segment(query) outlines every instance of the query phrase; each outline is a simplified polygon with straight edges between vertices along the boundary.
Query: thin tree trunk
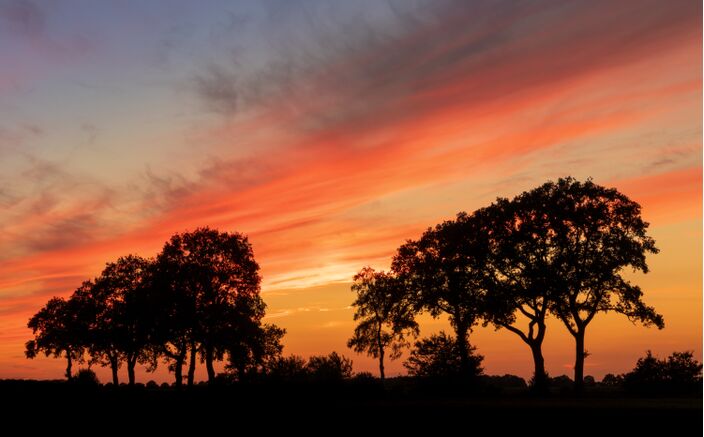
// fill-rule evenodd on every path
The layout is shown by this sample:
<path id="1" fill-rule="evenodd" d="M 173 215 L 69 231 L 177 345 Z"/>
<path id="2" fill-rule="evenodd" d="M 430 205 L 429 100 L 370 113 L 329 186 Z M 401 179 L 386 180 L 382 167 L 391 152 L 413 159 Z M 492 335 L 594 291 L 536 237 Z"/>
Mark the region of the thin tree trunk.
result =
<path id="1" fill-rule="evenodd" d="M 182 373 L 183 369 L 183 365 L 185 358 L 185 352 L 179 355 L 176 360 L 174 367 L 175 379 L 175 384 L 177 389 L 181 389 L 183 381 Z"/>
<path id="2" fill-rule="evenodd" d="M 117 357 L 110 356 L 110 363 L 112 374 L 112 381 L 114 386 L 118 386 L 119 384 L 118 368 L 118 364 Z"/>
<path id="3" fill-rule="evenodd" d="M 67 377 L 67 380 L 71 381 L 72 379 L 72 362 L 71 351 L 66 350 L 67 362 L 66 372 L 65 376 Z"/>
<path id="4" fill-rule="evenodd" d="M 576 393 L 583 393 L 584 366 L 585 357 L 584 340 L 585 334 L 584 329 L 578 329 L 575 336 L 576 354 L 575 364 L 574 369 L 574 387 Z"/>
<path id="5" fill-rule="evenodd" d="M 208 378 L 209 384 L 214 384 L 215 380 L 215 372 L 213 364 L 214 359 L 213 358 L 214 353 L 212 347 L 206 347 L 205 353 L 206 353 L 205 359 L 206 363 L 206 367 Z"/>
<path id="6" fill-rule="evenodd" d="M 127 364 L 128 378 L 129 384 L 130 386 L 134 386 L 135 382 L 135 375 L 136 357 L 128 357 Z"/>
<path id="7" fill-rule="evenodd" d="M 196 357 L 197 351 L 195 342 L 192 341 L 190 351 L 190 360 L 188 372 L 188 387 L 192 387 L 194 383 L 195 370 L 196 366 Z"/>
<path id="8" fill-rule="evenodd" d="M 385 381 L 384 360 L 384 348 L 381 335 L 381 325 L 380 323 L 377 332 L 377 339 L 378 345 L 377 343 L 379 354 L 379 365 L 380 377 L 381 381 Z"/>

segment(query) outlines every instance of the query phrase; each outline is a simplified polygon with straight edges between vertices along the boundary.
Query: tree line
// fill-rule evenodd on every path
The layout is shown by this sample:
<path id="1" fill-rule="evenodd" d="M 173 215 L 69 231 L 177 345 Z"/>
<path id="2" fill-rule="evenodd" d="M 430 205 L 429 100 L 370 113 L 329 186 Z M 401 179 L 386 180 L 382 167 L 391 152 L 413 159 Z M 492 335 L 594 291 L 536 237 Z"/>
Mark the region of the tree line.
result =
<path id="1" fill-rule="evenodd" d="M 560 320 L 575 341 L 574 385 L 579 392 L 584 384 L 585 339 L 587 328 L 598 313 L 615 312 L 648 326 L 664 327 L 664 318 L 644 302 L 642 290 L 621 275 L 625 269 L 647 273 L 646 255 L 659 253 L 654 240 L 647 233 L 648 223 L 641 218 L 641 207 L 616 189 L 603 187 L 590 180 L 584 182 L 568 177 L 549 182 L 510 199 L 502 198 L 471 213 L 461 212 L 454 218 L 427 229 L 419 238 L 407 241 L 397 249 L 388 273 L 365 267 L 354 278 L 352 289 L 356 294 L 354 319 L 358 322 L 347 346 L 378 359 L 380 376 L 384 378 L 385 358 L 395 359 L 419 332 L 416 316 L 424 312 L 434 316 L 447 315 L 455 334 L 454 339 L 443 334 L 416 342 L 406 366 L 411 373 L 422 374 L 430 366 L 453 361 L 449 356 L 439 361 L 429 358 L 442 353 L 454 356 L 458 375 L 476 374 L 481 358 L 474 355 L 468 334 L 480 323 L 513 332 L 529 349 L 534 363 L 533 388 L 544 392 L 548 382 L 542 348 L 546 333 L 546 319 L 550 314 Z"/>
<path id="2" fill-rule="evenodd" d="M 248 239 L 239 233 L 220 232 L 206 227 L 172 236 L 154 259 L 128 255 L 107 264 L 99 277 L 83 282 L 68 299 L 54 297 L 28 321 L 28 327 L 32 329 L 34 338 L 26 343 L 25 355 L 31 359 L 41 353 L 67 359 L 66 377 L 71 380 L 73 362 L 86 362 L 111 368 L 113 384 L 119 384 L 118 371 L 123 364 L 127 369 L 129 385 L 135 384 L 135 368 L 138 362 L 152 372 L 163 361 L 174 374 L 176 386 L 181 387 L 183 380 L 183 367 L 187 366 L 186 384 L 193 385 L 197 361 L 205 364 L 209 383 L 216 379 L 215 362 L 224 360 L 226 369 L 235 379 L 242 379 L 249 373 L 260 371 L 280 357 L 285 330 L 274 325 L 262 323 L 266 306 L 260 295 L 261 276 Z"/>
<path id="3" fill-rule="evenodd" d="M 648 224 L 641 219 L 639 205 L 615 189 L 568 177 L 548 182 L 511 199 L 499 198 L 488 206 L 428 228 L 419 238 L 406 241 L 397 249 L 388 272 L 365 267 L 353 277 L 355 331 L 347 346 L 378 359 L 381 379 L 385 379 L 385 359 L 397 359 L 419 335 L 418 314 L 447 315 L 455 336 L 443 332 L 415 341 L 405 366 L 411 376 L 451 375 L 466 378 L 480 374 L 482 357 L 470 342 L 470 334 L 479 324 L 509 330 L 528 346 L 534 363 L 533 388 L 545 392 L 549 381 L 542 352 L 548 315 L 558 318 L 575 340 L 574 384 L 578 391 L 584 386 L 585 330 L 599 312 L 620 312 L 633 321 L 664 328 L 663 317 L 644 302 L 642 290 L 621 276 L 625 269 L 647 273 L 646 255 L 659 252 L 653 239 L 647 235 Z M 209 383 L 216 380 L 215 362 L 223 362 L 227 377 L 238 380 L 263 373 L 277 379 L 318 378 L 324 374 L 351 375 L 351 361 L 335 353 L 305 360 L 297 356 L 282 358 L 284 329 L 262 322 L 266 307 L 260 296 L 261 277 L 250 243 L 243 234 L 223 232 L 205 227 L 172 236 L 154 258 L 127 255 L 107 264 L 99 276 L 82 283 L 68 299 L 54 297 L 27 322 L 35 337 L 26 343 L 25 355 L 31 359 L 41 353 L 67 359 L 66 377 L 71 379 L 74 362 L 110 367 L 114 385 L 119 383 L 118 369 L 126 366 L 129 384 L 135 384 L 135 366 L 142 363 L 151 372 L 162 362 L 174 374 L 176 386 L 193 385 L 197 363 L 205 364 Z"/>

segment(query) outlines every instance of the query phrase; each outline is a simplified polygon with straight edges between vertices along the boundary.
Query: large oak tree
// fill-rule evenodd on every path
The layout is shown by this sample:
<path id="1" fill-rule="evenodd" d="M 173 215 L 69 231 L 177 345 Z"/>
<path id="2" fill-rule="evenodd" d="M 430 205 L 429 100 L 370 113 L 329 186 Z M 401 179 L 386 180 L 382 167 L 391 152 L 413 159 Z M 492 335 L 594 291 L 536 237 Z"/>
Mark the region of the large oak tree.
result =
<path id="1" fill-rule="evenodd" d="M 569 177 L 546 183 L 525 194 L 549 219 L 552 232 L 551 248 L 553 255 L 551 276 L 556 293 L 550 304 L 550 310 L 561 320 L 575 340 L 575 360 L 574 373 L 575 387 L 579 392 L 583 386 L 585 352 L 585 335 L 587 327 L 598 313 L 613 312 L 625 315 L 632 321 L 664 328 L 664 318 L 643 301 L 643 293 L 641 289 L 627 280 L 622 274 L 625 269 L 647 273 L 646 255 L 658 253 L 654 239 L 647 235 L 648 223 L 642 220 L 640 205 L 613 188 L 606 188 L 591 181 L 581 182 Z"/>

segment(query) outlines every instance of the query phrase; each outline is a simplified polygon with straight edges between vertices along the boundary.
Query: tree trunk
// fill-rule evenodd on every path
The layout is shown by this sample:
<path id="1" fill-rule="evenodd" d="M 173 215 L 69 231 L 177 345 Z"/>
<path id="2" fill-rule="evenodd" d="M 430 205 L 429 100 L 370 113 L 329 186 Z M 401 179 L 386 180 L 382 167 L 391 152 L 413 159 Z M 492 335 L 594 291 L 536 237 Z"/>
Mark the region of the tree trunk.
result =
<path id="1" fill-rule="evenodd" d="M 207 373 L 208 377 L 208 381 L 211 385 L 215 383 L 215 372 L 213 364 L 214 358 L 213 359 L 214 352 L 212 347 L 207 347 L 205 351 L 206 356 L 205 357 Z"/>
<path id="2" fill-rule="evenodd" d="M 70 381 L 72 380 L 72 362 L 71 351 L 66 351 L 67 361 L 66 374 L 64 375 L 68 378 L 66 379 Z"/>
<path id="3" fill-rule="evenodd" d="M 188 387 L 192 387 L 194 383 L 195 370 L 196 366 L 196 357 L 197 351 L 195 342 L 192 341 L 190 351 L 190 360 L 188 372 Z"/>
<path id="4" fill-rule="evenodd" d="M 130 386 L 134 386 L 135 382 L 135 375 L 136 357 L 134 358 L 128 357 L 127 364 L 128 378 L 129 384 Z"/>
<path id="5" fill-rule="evenodd" d="M 576 393 L 582 393 L 583 391 L 584 368 L 585 352 L 584 345 L 584 341 L 585 333 L 583 329 L 578 329 L 576 335 L 575 335 L 576 355 L 574 370 L 574 387 Z"/>
<path id="6" fill-rule="evenodd" d="M 534 384 L 533 388 L 536 393 L 546 393 L 547 391 L 548 381 L 545 369 L 545 364 L 542 352 L 542 341 L 535 341 L 529 344 L 530 346 L 534 362 Z"/>
<path id="7" fill-rule="evenodd" d="M 467 329 L 464 323 L 456 322 L 456 333 L 457 339 L 458 351 L 460 355 L 460 365 L 461 375 L 464 379 L 470 376 L 469 349 L 467 338 Z"/>
<path id="8" fill-rule="evenodd" d="M 118 362 L 116 357 L 111 356 L 110 359 L 110 363 L 112 374 L 112 381 L 114 386 L 118 386 L 119 384 L 118 367 Z"/>
<path id="9" fill-rule="evenodd" d="M 182 389 L 183 376 L 182 378 L 183 363 L 185 359 L 185 353 L 178 356 L 176 362 L 174 366 L 175 380 L 175 384 L 177 389 Z"/>
<path id="10" fill-rule="evenodd" d="M 379 364 L 380 378 L 382 382 L 385 380 L 384 361 L 384 348 L 381 335 L 381 324 L 379 324 L 377 331 L 377 343 L 379 355 Z"/>

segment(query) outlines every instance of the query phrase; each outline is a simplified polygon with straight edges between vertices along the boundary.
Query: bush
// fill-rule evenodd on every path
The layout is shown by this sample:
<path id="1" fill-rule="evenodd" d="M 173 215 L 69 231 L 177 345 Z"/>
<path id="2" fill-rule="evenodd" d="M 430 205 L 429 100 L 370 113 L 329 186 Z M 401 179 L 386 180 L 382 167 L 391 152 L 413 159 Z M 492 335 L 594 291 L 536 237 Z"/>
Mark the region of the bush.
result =
<path id="1" fill-rule="evenodd" d="M 484 357 L 475 353 L 476 348 L 469 345 L 469 369 L 467 375 L 462 375 L 460 354 L 458 344 L 453 337 L 442 331 L 438 334 L 416 341 L 408 359 L 404 364 L 410 376 L 440 378 L 451 378 L 464 377 L 473 378 L 482 374 L 481 363 Z"/>
<path id="2" fill-rule="evenodd" d="M 553 388 L 557 390 L 561 393 L 568 392 L 572 390 L 574 386 L 574 382 L 569 376 L 565 375 L 561 375 L 553 378 L 549 378 L 549 387 Z"/>
<path id="3" fill-rule="evenodd" d="M 272 379 L 282 381 L 299 381 L 305 379 L 308 374 L 306 359 L 296 355 L 292 355 L 288 357 L 280 357 L 270 362 L 267 371 L 267 376 Z"/>
<path id="4" fill-rule="evenodd" d="M 509 374 L 506 374 L 501 376 L 497 375 L 493 375 L 485 376 L 483 378 L 489 386 L 494 387 L 500 389 L 526 389 L 527 385 L 526 381 L 522 378 L 518 376 Z"/>
<path id="5" fill-rule="evenodd" d="M 306 367 L 310 376 L 315 380 L 324 381 L 339 381 L 352 377 L 352 361 L 345 357 L 334 352 L 326 356 L 311 356 Z"/>
<path id="6" fill-rule="evenodd" d="M 608 387 L 620 387 L 623 383 L 623 377 L 622 375 L 618 375 L 610 374 L 610 373 L 605 375 L 600 383 L 602 385 Z"/>
<path id="7" fill-rule="evenodd" d="M 74 381 L 77 385 L 89 387 L 87 386 L 96 387 L 101 385 L 99 380 L 95 372 L 90 369 L 86 368 L 84 369 L 80 369 L 75 376 Z"/>
<path id="8" fill-rule="evenodd" d="M 646 356 L 639 359 L 633 371 L 623 375 L 623 386 L 627 391 L 642 393 L 676 393 L 680 394 L 701 392 L 702 380 L 702 364 L 693 358 L 693 352 L 675 352 L 663 361 L 653 356 L 651 351 L 647 351 Z"/>
<path id="9" fill-rule="evenodd" d="M 354 375 L 354 380 L 357 381 L 374 381 L 377 379 L 376 378 L 372 373 L 367 371 L 362 371 L 364 372 L 359 372 Z"/>

